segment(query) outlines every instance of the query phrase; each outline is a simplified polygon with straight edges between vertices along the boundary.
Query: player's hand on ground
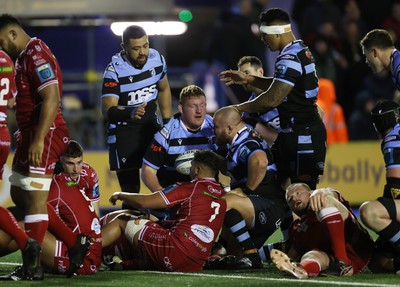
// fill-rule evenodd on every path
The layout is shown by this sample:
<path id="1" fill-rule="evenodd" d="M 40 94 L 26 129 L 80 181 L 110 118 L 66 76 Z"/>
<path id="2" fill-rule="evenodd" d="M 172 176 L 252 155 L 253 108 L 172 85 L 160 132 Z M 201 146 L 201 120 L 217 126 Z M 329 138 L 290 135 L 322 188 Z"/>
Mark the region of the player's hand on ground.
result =
<path id="1" fill-rule="evenodd" d="M 248 75 L 242 72 L 233 70 L 226 70 L 228 71 L 224 71 L 219 74 L 220 80 L 229 86 L 229 85 L 238 84 L 243 85 L 248 84 L 247 79 L 247 77 Z"/>
<path id="2" fill-rule="evenodd" d="M 143 104 L 133 109 L 131 113 L 131 118 L 135 120 L 138 120 L 142 118 L 145 113 L 145 107 L 147 106 L 147 102 L 144 102 Z"/>
<path id="3" fill-rule="evenodd" d="M 37 167 L 41 165 L 42 163 L 42 158 L 44 147 L 44 142 L 42 141 L 33 141 L 30 146 L 29 149 L 28 153 L 29 165 Z"/>
<path id="4" fill-rule="evenodd" d="M 119 200 L 119 194 L 120 196 L 121 192 L 114 192 L 109 199 L 109 202 L 113 205 L 115 205 L 118 200 Z"/>
<path id="5" fill-rule="evenodd" d="M 310 206 L 312 210 L 316 212 L 319 211 L 325 207 L 327 202 L 327 197 L 325 193 L 322 191 L 316 190 L 311 194 L 310 199 Z"/>

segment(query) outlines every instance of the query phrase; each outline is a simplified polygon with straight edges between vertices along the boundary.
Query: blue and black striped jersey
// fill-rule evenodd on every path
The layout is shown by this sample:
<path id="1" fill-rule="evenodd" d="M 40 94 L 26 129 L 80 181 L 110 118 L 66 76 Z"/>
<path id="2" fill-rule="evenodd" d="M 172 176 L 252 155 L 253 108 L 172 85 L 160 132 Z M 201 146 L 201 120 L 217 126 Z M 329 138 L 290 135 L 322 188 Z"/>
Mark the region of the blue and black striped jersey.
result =
<path id="1" fill-rule="evenodd" d="M 132 66 L 126 57 L 123 52 L 118 53 L 112 57 L 111 63 L 107 67 L 103 76 L 102 97 L 106 97 L 110 96 L 118 98 L 118 106 L 123 107 L 136 107 L 147 101 L 146 112 L 140 121 L 135 120 L 135 123 L 145 122 L 150 118 L 154 118 L 157 108 L 156 102 L 158 93 L 157 87 L 157 83 L 164 78 L 167 72 L 167 67 L 164 57 L 157 51 L 153 49 L 149 49 L 148 61 L 140 70 Z"/>
<path id="2" fill-rule="evenodd" d="M 206 115 L 204 122 L 200 129 L 198 131 L 194 132 L 188 130 L 181 120 L 180 114 L 178 113 L 162 128 L 156 133 L 143 159 L 143 162 L 148 165 L 157 170 L 162 168 L 175 171 L 174 163 L 176 158 L 183 152 L 193 149 L 206 150 L 204 149 L 216 150 L 215 137 L 213 130 L 213 120 L 211 116 Z"/>
<path id="3" fill-rule="evenodd" d="M 391 131 L 384 137 L 382 141 L 381 148 L 385 163 L 386 169 L 395 168 L 399 168 L 400 166 L 400 124 L 397 124 L 392 131 Z"/>
<path id="4" fill-rule="evenodd" d="M 400 52 L 396 49 L 395 49 L 392 54 L 391 57 L 391 62 L 390 67 L 393 81 L 398 91 L 399 90 L 400 92 Z"/>
<path id="5" fill-rule="evenodd" d="M 318 78 L 316 74 L 316 70 L 315 61 L 308 47 L 304 44 L 302 40 L 296 40 L 285 46 L 276 60 L 275 67 L 274 79 L 293 86 L 292 90 L 284 100 L 278 107 L 280 119 L 280 125 L 282 129 L 299 125 L 311 125 L 320 121 L 316 103 L 318 91 Z"/>

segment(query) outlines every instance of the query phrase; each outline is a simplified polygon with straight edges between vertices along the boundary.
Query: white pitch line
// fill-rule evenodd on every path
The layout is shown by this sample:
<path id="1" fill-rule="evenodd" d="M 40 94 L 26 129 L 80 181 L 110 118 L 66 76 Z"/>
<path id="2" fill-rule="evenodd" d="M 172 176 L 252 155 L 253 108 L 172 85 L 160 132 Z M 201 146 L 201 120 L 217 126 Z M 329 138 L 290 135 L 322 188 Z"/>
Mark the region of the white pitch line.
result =
<path id="1" fill-rule="evenodd" d="M 173 272 L 148 271 L 136 271 L 136 272 L 160 274 L 173 275 L 195 276 L 200 277 L 209 277 L 222 278 L 220 277 L 231 279 L 239 279 L 254 280 L 271 281 L 290 282 L 297 283 L 295 282 L 304 283 L 326 284 L 333 285 L 359 286 L 364 287 L 368 286 L 375 287 L 389 287 L 400 286 L 400 285 L 386 284 L 369 283 L 363 282 L 354 282 L 332 281 L 327 281 L 312 279 L 297 279 L 277 278 L 255 277 L 250 276 L 230 275 L 215 274 L 195 273 Z"/>
<path id="2" fill-rule="evenodd" d="M 21 265 L 21 263 L 6 262 L 0 262 L 0 265 L 10 265 L 14 266 Z"/>

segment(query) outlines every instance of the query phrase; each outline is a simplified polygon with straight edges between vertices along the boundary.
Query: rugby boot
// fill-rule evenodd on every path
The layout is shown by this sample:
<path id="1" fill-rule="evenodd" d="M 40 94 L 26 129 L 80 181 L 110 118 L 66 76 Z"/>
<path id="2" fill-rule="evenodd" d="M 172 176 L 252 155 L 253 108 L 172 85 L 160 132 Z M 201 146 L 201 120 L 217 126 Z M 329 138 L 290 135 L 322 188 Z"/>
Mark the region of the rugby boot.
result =
<path id="1" fill-rule="evenodd" d="M 78 234 L 77 237 L 77 241 L 76 245 L 69 249 L 68 252 L 70 262 L 70 266 L 69 269 L 66 274 L 68 278 L 74 275 L 78 269 L 82 266 L 83 261 L 90 247 L 90 239 L 87 235 Z"/>
<path id="2" fill-rule="evenodd" d="M 322 277 L 323 276 L 352 276 L 354 271 L 353 270 L 352 264 L 347 264 L 343 261 L 336 258 L 332 261 L 331 260 L 329 267 L 325 270 L 321 272 Z"/>
<path id="3" fill-rule="evenodd" d="M 291 260 L 285 253 L 281 251 L 276 249 L 272 249 L 270 253 L 270 257 L 272 261 L 276 266 L 278 269 L 295 277 L 298 279 L 304 279 L 308 278 L 308 274 L 307 272 L 299 263 L 291 261 Z"/>
<path id="4" fill-rule="evenodd" d="M 37 280 L 43 280 L 44 278 L 43 268 L 40 266 L 38 270 L 31 276 L 27 277 L 24 273 L 24 267 L 22 266 L 17 266 L 14 270 L 14 271 L 7 275 L 0 276 L 0 281 L 13 281 L 28 280 L 32 281 L 32 280 L 36 281 Z"/>
<path id="5" fill-rule="evenodd" d="M 39 275 L 37 275 L 38 273 L 41 268 L 40 263 L 40 258 L 42 250 L 40 244 L 35 240 L 29 237 L 26 246 L 22 252 L 23 264 L 23 268 L 24 278 L 27 280 L 34 280 L 34 276 L 36 275 L 37 278 L 43 277 Z M 43 274 L 43 272 L 40 273 Z M 36 279 L 39 280 L 41 279 Z"/>

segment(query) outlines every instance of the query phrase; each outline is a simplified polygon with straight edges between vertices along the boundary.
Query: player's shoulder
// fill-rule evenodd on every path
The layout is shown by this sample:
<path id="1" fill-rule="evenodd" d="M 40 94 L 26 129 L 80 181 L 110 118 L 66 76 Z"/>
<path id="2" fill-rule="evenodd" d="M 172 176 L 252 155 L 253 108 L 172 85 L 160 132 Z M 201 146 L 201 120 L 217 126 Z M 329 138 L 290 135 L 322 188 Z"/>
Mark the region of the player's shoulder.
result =
<path id="1" fill-rule="evenodd" d="M 91 165 L 86 162 L 83 162 L 82 167 L 81 175 L 92 177 L 96 177 L 97 176 L 97 172 L 95 170 Z"/>
<path id="2" fill-rule="evenodd" d="M 163 137 L 163 138 L 168 139 L 170 138 L 172 134 L 174 134 L 181 128 L 180 123 L 180 113 L 176 113 L 168 122 L 168 123 L 163 126 L 156 134 L 157 135 L 158 134 Z"/>
<path id="3" fill-rule="evenodd" d="M 0 66 L 6 66 L 13 65 L 13 63 L 11 59 L 7 53 L 2 50 L 0 50 Z"/>
<path id="4" fill-rule="evenodd" d="M 150 62 L 159 63 L 163 63 L 164 61 L 164 57 L 156 50 L 152 48 L 149 49 L 148 60 Z"/>

